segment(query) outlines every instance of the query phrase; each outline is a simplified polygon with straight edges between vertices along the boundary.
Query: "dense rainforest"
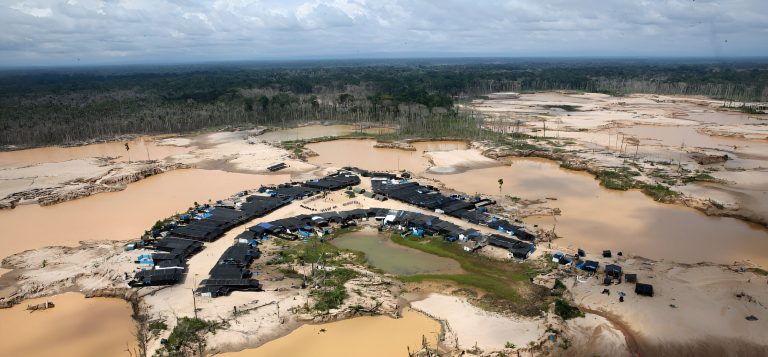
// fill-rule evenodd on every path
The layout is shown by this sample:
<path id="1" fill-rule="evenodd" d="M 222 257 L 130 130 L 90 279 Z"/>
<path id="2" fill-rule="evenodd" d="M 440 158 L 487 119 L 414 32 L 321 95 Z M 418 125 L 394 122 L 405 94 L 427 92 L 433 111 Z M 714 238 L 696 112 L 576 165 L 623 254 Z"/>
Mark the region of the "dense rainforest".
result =
<path id="1" fill-rule="evenodd" d="M 26 147 L 53 144 L 66 144 L 95 139 L 107 139 L 124 134 L 143 134 L 178 133 L 223 126 L 258 125 L 287 126 L 310 121 L 350 123 L 367 122 L 399 126 L 404 135 L 424 135 L 428 133 L 447 136 L 474 133 L 480 119 L 473 113 L 457 109 L 456 103 L 499 91 L 574 90 L 622 95 L 630 93 L 705 95 L 731 103 L 768 101 L 768 61 L 734 61 L 730 62 L 638 60 L 565 60 L 456 59 L 452 60 L 389 60 L 227 64 L 8 70 L 0 72 L 0 146 Z"/>

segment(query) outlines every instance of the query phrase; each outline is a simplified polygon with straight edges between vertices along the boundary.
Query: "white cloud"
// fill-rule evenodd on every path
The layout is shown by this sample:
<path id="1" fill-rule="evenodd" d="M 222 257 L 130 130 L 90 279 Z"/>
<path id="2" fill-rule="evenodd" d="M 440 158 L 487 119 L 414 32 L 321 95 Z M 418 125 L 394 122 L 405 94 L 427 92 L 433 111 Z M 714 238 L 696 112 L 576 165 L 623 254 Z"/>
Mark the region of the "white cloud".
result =
<path id="1" fill-rule="evenodd" d="M 768 0 L 579 0 L 486 0 L 482 1 L 456 0 L 214 0 L 9 0 L 0 6 L 0 65 L 45 64 L 73 64 L 75 58 L 83 58 L 82 63 L 106 63 L 114 61 L 145 62 L 231 60 L 363 56 L 430 56 L 453 55 L 480 56 L 768 56 Z"/>

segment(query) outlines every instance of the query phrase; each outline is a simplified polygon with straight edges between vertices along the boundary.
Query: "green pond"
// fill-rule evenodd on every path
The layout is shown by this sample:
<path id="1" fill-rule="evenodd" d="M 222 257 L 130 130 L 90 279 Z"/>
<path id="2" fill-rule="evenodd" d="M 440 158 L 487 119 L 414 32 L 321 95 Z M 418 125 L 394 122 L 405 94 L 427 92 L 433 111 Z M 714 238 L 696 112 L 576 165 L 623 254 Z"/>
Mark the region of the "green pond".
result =
<path id="1" fill-rule="evenodd" d="M 375 231 L 363 231 L 350 233 L 334 239 L 330 242 L 339 248 L 357 251 L 365 253 L 368 263 L 373 266 L 387 273 L 398 275 L 439 274 L 447 274 L 460 273 L 461 269 L 459 263 L 451 259 L 437 256 L 399 245 L 391 241 L 388 234 L 382 234 Z"/>

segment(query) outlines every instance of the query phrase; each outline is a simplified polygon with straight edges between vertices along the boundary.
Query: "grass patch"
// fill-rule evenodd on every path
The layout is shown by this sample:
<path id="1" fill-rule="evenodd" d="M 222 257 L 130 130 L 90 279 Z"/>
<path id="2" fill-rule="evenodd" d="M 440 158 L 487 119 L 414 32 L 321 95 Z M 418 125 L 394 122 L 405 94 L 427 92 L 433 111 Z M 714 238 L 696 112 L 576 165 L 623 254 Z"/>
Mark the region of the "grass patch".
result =
<path id="1" fill-rule="evenodd" d="M 640 175 L 640 173 L 629 169 L 625 167 L 614 169 L 607 169 L 601 170 L 597 173 L 597 177 L 603 186 L 609 189 L 620 190 L 627 190 L 634 187 L 635 177 Z"/>
<path id="2" fill-rule="evenodd" d="M 747 270 L 756 274 L 764 276 L 768 276 L 768 271 L 765 270 L 760 268 L 749 268 Z"/>
<path id="3" fill-rule="evenodd" d="M 338 308 L 349 295 L 343 284 L 359 275 L 353 270 L 344 268 L 336 268 L 338 269 L 323 271 L 317 271 L 314 278 L 319 279 L 321 287 L 312 293 L 315 299 L 314 309 L 320 311 L 329 311 L 327 310 Z"/>
<path id="4" fill-rule="evenodd" d="M 148 329 L 153 332 L 160 331 L 164 331 L 168 329 L 168 327 L 164 320 L 154 320 L 150 321 L 148 325 Z"/>
<path id="5" fill-rule="evenodd" d="M 742 105 L 740 108 L 740 112 L 748 114 L 766 114 L 766 112 L 759 110 L 754 107 L 750 106 Z"/>
<path id="6" fill-rule="evenodd" d="M 571 319 L 579 317 L 583 317 L 586 315 L 576 307 L 571 304 L 565 300 L 561 299 L 557 299 L 555 302 L 555 313 L 559 316 L 565 320 Z"/>
<path id="7" fill-rule="evenodd" d="M 418 283 L 426 280 L 441 281 L 451 281 L 463 286 L 475 287 L 487 293 L 482 301 L 488 302 L 485 307 L 492 310 L 512 311 L 530 316 L 538 314 L 542 297 L 546 299 L 546 289 L 531 284 L 529 280 L 538 273 L 530 264 L 496 260 L 470 253 L 464 251 L 460 245 L 445 241 L 440 237 L 435 237 L 419 239 L 411 237 L 402 238 L 397 234 L 393 234 L 392 239 L 395 243 L 425 252 L 457 261 L 466 273 L 460 274 L 426 274 L 398 277 L 405 282 L 414 282 Z"/>
<path id="8" fill-rule="evenodd" d="M 683 183 L 700 182 L 718 182 L 720 181 L 716 178 L 706 173 L 697 173 L 699 174 L 688 176 L 687 176 L 682 179 Z"/>
<path id="9" fill-rule="evenodd" d="M 679 193 L 670 189 L 669 187 L 661 184 L 647 184 L 643 186 L 642 191 L 653 198 L 655 201 L 662 202 L 670 202 L 679 195 Z"/>
<path id="10" fill-rule="evenodd" d="M 197 318 L 183 317 L 177 320 L 177 324 L 169 336 L 166 344 L 162 349 L 169 356 L 187 356 L 196 353 L 197 349 L 204 345 L 204 335 L 210 332 L 215 332 L 215 330 L 222 327 L 220 323 L 213 321 L 209 321 Z"/>

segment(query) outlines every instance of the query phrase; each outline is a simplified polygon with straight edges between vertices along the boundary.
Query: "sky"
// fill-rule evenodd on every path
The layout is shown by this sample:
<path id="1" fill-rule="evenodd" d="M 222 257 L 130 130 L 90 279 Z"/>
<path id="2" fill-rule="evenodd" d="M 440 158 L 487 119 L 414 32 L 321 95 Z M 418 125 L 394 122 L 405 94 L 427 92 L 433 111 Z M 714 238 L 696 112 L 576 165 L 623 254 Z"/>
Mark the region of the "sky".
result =
<path id="1" fill-rule="evenodd" d="M 377 0 L 320 0 L 306 1 L 282 0 L 0 0 L 0 66 L 67 66 L 105 64 L 144 64 L 263 60 L 446 57 L 730 57 L 768 56 L 768 0 Z"/>

